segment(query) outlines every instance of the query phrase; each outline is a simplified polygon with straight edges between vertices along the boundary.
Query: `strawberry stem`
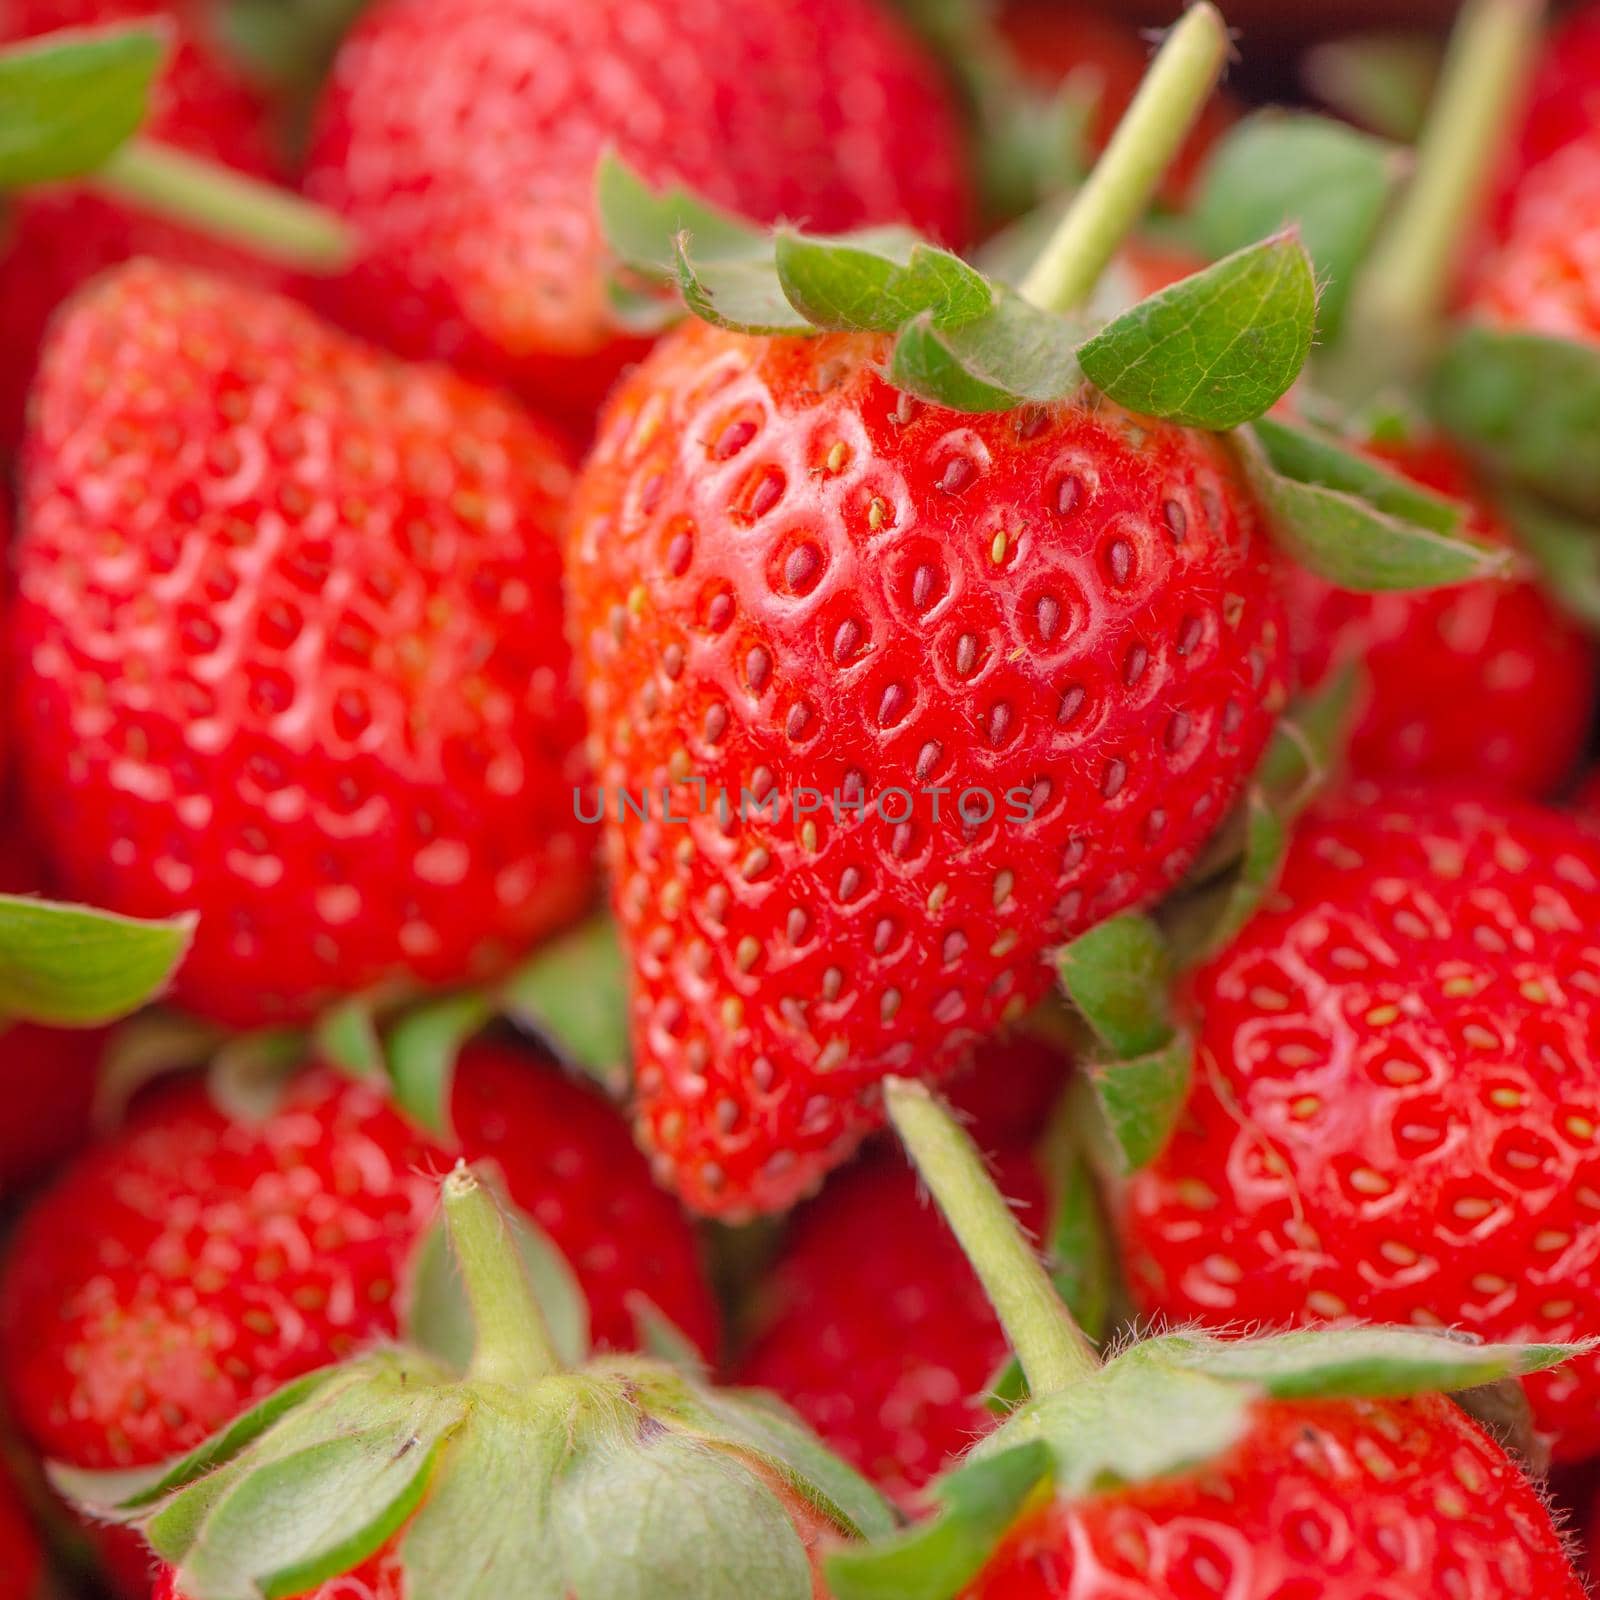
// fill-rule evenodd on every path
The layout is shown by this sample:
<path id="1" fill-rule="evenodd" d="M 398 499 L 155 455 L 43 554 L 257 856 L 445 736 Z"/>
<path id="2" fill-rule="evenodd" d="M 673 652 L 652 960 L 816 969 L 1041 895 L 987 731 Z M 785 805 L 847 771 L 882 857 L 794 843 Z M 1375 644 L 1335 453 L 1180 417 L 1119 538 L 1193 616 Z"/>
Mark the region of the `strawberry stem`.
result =
<path id="1" fill-rule="evenodd" d="M 1435 98 L 1417 148 L 1415 171 L 1400 203 L 1356 282 L 1343 338 L 1332 362 L 1330 388 L 1347 397 L 1372 395 L 1394 380 L 1410 380 L 1421 369 L 1436 336 L 1464 237 L 1478 215 L 1528 80 L 1544 17 L 1544 0 L 1470 0 L 1452 35 Z"/>
<path id="2" fill-rule="evenodd" d="M 1022 296 L 1040 307 L 1068 313 L 1084 305 L 1122 242 L 1144 214 L 1164 173 L 1178 154 L 1221 77 L 1229 50 L 1228 32 L 1216 7 L 1201 0 L 1170 31 L 1109 144 L 1023 283 Z"/>
<path id="3" fill-rule="evenodd" d="M 1039 1257 L 991 1179 L 978 1148 L 922 1083 L 892 1078 L 885 1083 L 886 1104 L 893 1125 L 981 1281 L 1035 1396 L 1061 1390 L 1099 1370 L 1099 1356 L 1059 1297 Z"/>
<path id="4" fill-rule="evenodd" d="M 286 266 L 318 273 L 332 273 L 344 268 L 356 253 L 354 235 L 336 215 L 291 193 L 153 140 L 138 137 L 121 146 L 87 181 L 99 190 L 138 208 L 187 225 Z"/>
<path id="5" fill-rule="evenodd" d="M 444 1181 L 442 1196 L 449 1236 L 466 1284 L 476 1332 L 476 1343 L 469 1376 L 519 1389 L 529 1387 L 562 1367 L 507 1218 L 464 1161 Z"/>

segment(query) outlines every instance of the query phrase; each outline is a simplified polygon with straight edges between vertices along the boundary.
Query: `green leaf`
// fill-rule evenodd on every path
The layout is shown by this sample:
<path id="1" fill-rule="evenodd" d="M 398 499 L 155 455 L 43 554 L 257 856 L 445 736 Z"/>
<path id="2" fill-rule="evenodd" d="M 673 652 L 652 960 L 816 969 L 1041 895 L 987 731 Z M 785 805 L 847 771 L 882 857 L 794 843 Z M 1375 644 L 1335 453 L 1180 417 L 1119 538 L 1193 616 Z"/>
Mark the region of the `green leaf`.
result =
<path id="1" fill-rule="evenodd" d="M 1209 161 L 1195 209 L 1194 226 L 1200 246 L 1209 257 L 1225 255 L 1289 225 L 1298 227 L 1322 289 L 1318 319 L 1324 340 L 1336 335 L 1356 271 L 1373 240 L 1406 161 L 1404 152 L 1335 122 L 1308 114 L 1266 111 L 1238 125 L 1219 144 Z"/>
<path id="2" fill-rule="evenodd" d="M 219 0 L 216 20 L 229 51 L 243 62 L 252 75 L 296 96 L 312 94 L 320 85 L 345 33 L 355 20 L 368 0 Z"/>
<path id="3" fill-rule="evenodd" d="M 1246 1383 L 1276 1398 L 1356 1396 L 1393 1397 L 1468 1389 L 1548 1369 L 1594 1349 L 1595 1341 L 1572 1344 L 1481 1344 L 1445 1333 L 1406 1327 L 1369 1327 L 1307 1329 L 1242 1340 L 1216 1339 L 1201 1335 L 1177 1334 L 1150 1341 L 1143 1348 L 1151 1358 L 1213 1377 Z"/>
<path id="4" fill-rule="evenodd" d="M 1442 426 L 1497 473 L 1574 512 L 1600 517 L 1600 345 L 1479 326 L 1461 331 L 1444 353 L 1428 387 L 1431 409 Z"/>
<path id="5" fill-rule="evenodd" d="M 465 1284 L 451 1253 L 442 1213 L 427 1230 L 413 1260 L 411 1289 L 405 1327 L 409 1342 L 458 1371 L 465 1371 L 474 1350 L 475 1332 Z M 502 1199 L 500 1205 L 508 1220 L 554 1347 L 564 1364 L 579 1366 L 590 1354 L 590 1328 L 587 1302 L 570 1264 L 546 1234 L 523 1213 Z"/>
<path id="6" fill-rule="evenodd" d="M 0 49 L 0 189 L 72 180 L 95 171 L 141 128 L 147 116 L 152 87 L 167 59 L 168 29 L 147 25 L 127 28 L 64 31 Z"/>
<path id="7" fill-rule="evenodd" d="M 226 1038 L 217 1048 L 207 1070 L 207 1091 L 215 1106 L 231 1119 L 246 1124 L 263 1122 L 279 1110 L 292 1077 L 307 1062 L 307 1040 L 298 1029 L 267 1028 Z"/>
<path id="8" fill-rule="evenodd" d="M 1177 1123 L 1188 1094 L 1193 1072 L 1193 1040 L 1181 1029 L 1164 1046 L 1138 1057 L 1095 1064 L 1089 1071 L 1090 1080 L 1110 1132 L 1127 1170 L 1139 1170 L 1160 1155 Z"/>
<path id="9" fill-rule="evenodd" d="M 952 253 L 929 244 L 909 229 L 889 226 L 840 237 L 813 237 L 781 229 L 776 238 L 776 267 L 787 301 L 815 327 L 844 330 L 892 332 L 925 311 L 937 327 L 960 326 L 988 313 L 994 304 L 994 291 L 984 276 Z"/>
<path id="10" fill-rule="evenodd" d="M 1084 380 L 1075 354 L 1080 332 L 1065 319 L 1032 306 L 1017 295 L 999 289 L 993 310 L 979 320 L 953 328 L 940 328 L 926 312 L 903 327 L 892 354 L 889 376 L 895 386 L 935 404 L 970 413 L 1010 410 L 1027 401 L 1057 400 L 1079 388 Z"/>
<path id="11" fill-rule="evenodd" d="M 1333 671 L 1309 693 L 1297 697 L 1275 730 L 1255 780 L 1281 814 L 1293 817 L 1316 795 L 1342 762 L 1358 701 L 1363 671 L 1355 664 Z"/>
<path id="12" fill-rule="evenodd" d="M 1519 544 L 1538 569 L 1547 594 L 1572 617 L 1595 631 L 1600 631 L 1600 532 L 1590 521 L 1580 521 L 1532 496 L 1507 492 L 1501 496 L 1501 507 L 1517 532 Z"/>
<path id="13" fill-rule="evenodd" d="M 826 1575 L 830 1593 L 838 1600 L 952 1600 L 980 1571 L 1029 1500 L 1049 1478 L 1054 1458 L 1046 1443 L 1036 1440 L 969 1460 L 936 1483 L 933 1492 L 941 1507 L 940 1513 L 897 1536 L 865 1548 L 846 1548 L 827 1558 Z"/>
<path id="14" fill-rule="evenodd" d="M 780 1499 L 766 1483 L 732 1454 L 669 1430 L 624 1449 L 588 1452 L 569 1466 L 556 1483 L 552 1521 L 571 1595 L 584 1600 L 811 1600 L 814 1592 L 808 1555 Z"/>
<path id="15" fill-rule="evenodd" d="M 158 1008 L 144 1012 L 115 1030 L 102 1054 L 95 1086 L 94 1121 L 97 1128 L 104 1129 L 116 1127 L 139 1090 L 159 1077 L 175 1072 L 200 1067 L 210 1061 L 229 1035 L 222 1028 L 175 1011 Z"/>
<path id="16" fill-rule="evenodd" d="M 772 253 L 768 234 L 748 222 L 699 198 L 685 187 L 670 185 L 655 190 L 612 149 L 601 154 L 596 170 L 596 206 L 602 233 L 615 256 L 627 267 L 658 279 L 677 281 L 679 270 L 679 240 L 686 235 L 692 240 L 697 260 L 708 262 L 746 257 L 763 250 Z"/>
<path id="17" fill-rule="evenodd" d="M 1137 1057 L 1159 1048 L 1170 1040 L 1173 1032 L 1168 1001 L 1171 966 L 1166 942 L 1157 924 L 1141 913 L 1125 913 L 1097 925 L 1060 950 L 1056 958 L 1057 971 L 1066 994 L 1109 1051 L 1118 1058 Z"/>
<path id="18" fill-rule="evenodd" d="M 1459 510 L 1316 433 L 1263 419 L 1232 435 L 1233 445 L 1270 521 L 1277 540 L 1295 560 L 1342 588 L 1363 592 L 1435 588 L 1511 572 L 1511 553 L 1459 535 Z"/>
<path id="19" fill-rule="evenodd" d="M 1253 785 L 1244 802 L 1243 846 L 1223 878 L 1195 895 L 1176 901 L 1162 921 L 1174 951 L 1174 966 L 1184 970 L 1207 962 L 1231 944 L 1277 882 L 1287 850 L 1289 813 L 1280 809 L 1260 787 Z"/>
<path id="20" fill-rule="evenodd" d="M 385 1059 L 371 1003 L 365 996 L 354 996 L 325 1013 L 317 1020 L 313 1038 L 316 1051 L 326 1062 L 352 1078 L 380 1078 L 385 1072 Z"/>
<path id="21" fill-rule="evenodd" d="M 1285 233 L 1232 255 L 1133 306 L 1080 348 L 1077 355 L 1085 375 L 1112 399 L 1134 411 L 1196 427 L 1225 430 L 1262 416 L 1291 388 L 1309 356 L 1316 320 L 1317 290 L 1311 259 L 1296 235 Z"/>
<path id="22" fill-rule="evenodd" d="M 399 1106 L 422 1127 L 447 1138 L 451 1135 L 451 1102 L 456 1064 L 461 1046 L 490 1020 L 494 1011 L 488 999 L 476 992 L 466 992 L 422 1007 L 399 1020 L 388 1037 L 389 1068 Z"/>
<path id="23" fill-rule="evenodd" d="M 501 1008 L 520 1024 L 533 1030 L 561 1059 L 575 1065 L 617 1097 L 626 1090 L 630 1049 L 628 968 L 613 920 L 602 915 L 543 945 L 505 982 L 498 997 Z"/>
<path id="24" fill-rule="evenodd" d="M 1051 1190 L 1051 1219 L 1045 1242 L 1045 1254 L 1053 1282 L 1079 1328 L 1096 1343 L 1106 1335 L 1110 1311 L 1114 1252 L 1092 1165 L 1086 1155 L 1069 1098 L 1055 1117 L 1044 1146 L 1043 1159 Z"/>
<path id="25" fill-rule="evenodd" d="M 163 992 L 189 949 L 197 919 L 188 915 L 164 921 L 135 920 L 86 907 L 0 894 L 0 1017 L 67 1027 L 97 1027 L 134 1011 Z"/>
<path id="26" fill-rule="evenodd" d="M 771 238 L 764 237 L 746 254 L 702 255 L 690 233 L 684 232 L 675 241 L 678 284 L 687 308 L 705 322 L 746 333 L 772 335 L 809 333 L 814 331 L 804 316 L 789 304 L 778 277 Z"/>

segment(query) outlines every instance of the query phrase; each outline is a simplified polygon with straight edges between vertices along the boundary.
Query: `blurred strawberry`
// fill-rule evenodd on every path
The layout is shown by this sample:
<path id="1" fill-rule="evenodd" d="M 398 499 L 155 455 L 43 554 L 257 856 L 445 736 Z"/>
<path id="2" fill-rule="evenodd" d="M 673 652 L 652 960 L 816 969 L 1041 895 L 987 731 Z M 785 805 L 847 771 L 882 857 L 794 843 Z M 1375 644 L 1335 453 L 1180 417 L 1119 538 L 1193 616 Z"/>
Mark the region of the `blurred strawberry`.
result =
<path id="1" fill-rule="evenodd" d="M 1316 684 L 1333 668 L 1352 662 L 1364 664 L 1368 690 L 1349 750 L 1349 765 L 1358 776 L 1436 780 L 1475 779 L 1513 794 L 1538 797 L 1548 793 L 1571 771 L 1584 747 L 1594 703 L 1599 652 L 1591 637 L 1565 616 L 1530 578 L 1484 579 L 1445 589 L 1375 594 L 1343 591 L 1303 569 L 1291 568 L 1286 581 L 1291 637 L 1302 682 Z M 1371 454 L 1467 508 L 1467 530 L 1479 539 L 1505 545 L 1511 536 L 1460 456 L 1440 437 L 1371 447 Z"/>
<path id="2" fill-rule="evenodd" d="M 44 1552 L 28 1514 L 4 1469 L 0 1465 L 0 1600 L 46 1600 L 49 1593 Z"/>
<path id="3" fill-rule="evenodd" d="M 101 195 L 69 186 L 8 196 L 0 220 L 0 451 L 14 446 L 20 436 L 27 393 L 45 325 L 59 303 L 74 289 L 101 270 L 136 255 L 148 255 L 273 284 L 283 277 L 277 268 L 165 220 L 138 213 Z M 0 0 L 0 41 L 14 41 L 62 29 L 162 17 L 176 30 L 170 63 L 158 89 L 147 131 L 154 137 L 260 178 L 280 175 L 268 106 L 221 50 L 211 34 L 212 7 L 197 0 L 163 4 L 156 0 Z"/>
<path id="4" fill-rule="evenodd" d="M 958 240 L 967 228 L 969 197 L 957 119 L 934 65 L 880 0 L 586 0 L 379 0 L 345 42 L 326 93 L 306 179 L 308 191 L 352 221 L 369 246 L 365 260 L 334 293 L 341 318 L 408 355 L 440 357 L 582 423 L 638 343 L 624 338 L 607 300 L 605 259 L 592 201 L 594 161 L 609 144 L 651 178 L 677 177 L 724 206 L 763 221 L 784 217 L 824 231 L 904 218 L 941 240 Z"/>

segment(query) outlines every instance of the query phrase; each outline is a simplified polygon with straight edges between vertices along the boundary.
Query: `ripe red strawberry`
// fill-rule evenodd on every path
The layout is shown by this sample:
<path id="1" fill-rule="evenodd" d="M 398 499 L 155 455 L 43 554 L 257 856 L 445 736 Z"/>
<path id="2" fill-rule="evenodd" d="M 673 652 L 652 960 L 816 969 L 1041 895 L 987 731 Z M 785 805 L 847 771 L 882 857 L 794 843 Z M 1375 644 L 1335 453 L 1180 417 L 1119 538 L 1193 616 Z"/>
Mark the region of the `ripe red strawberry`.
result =
<path id="1" fill-rule="evenodd" d="M 998 1420 L 985 1403 L 985 1392 L 1009 1354 L 1005 1335 L 958 1245 L 897 1151 L 874 1152 L 835 1178 L 796 1215 L 777 1262 L 759 1294 L 757 1334 L 737 1373 L 741 1383 L 771 1390 L 799 1412 L 821 1437 L 907 1512 L 922 1510 L 924 1486 Z M 1045 1197 L 1042 1176 L 1025 1146 L 1013 1144 L 995 1154 L 996 1180 L 1026 1227 L 1037 1233 L 1044 1223 Z"/>
<path id="2" fill-rule="evenodd" d="M 1154 896 L 1182 875 L 1259 755 L 1281 696 L 1282 623 L 1255 508 L 1217 438 L 1131 417 L 1103 400 L 974 417 L 911 401 L 879 376 L 884 344 L 867 336 L 764 341 L 691 324 L 665 339 L 612 401 L 576 496 L 571 561 L 573 629 L 584 666 L 620 916 L 634 964 L 634 1025 L 641 1132 L 663 1175 L 697 1208 L 733 1215 L 784 1206 L 803 1194 L 880 1119 L 873 1086 L 889 1070 L 937 1073 L 1048 989 L 1042 952 L 1097 920 Z M 673 824 L 619 805 L 619 795 L 676 781 Z M 777 793 L 782 816 L 739 810 L 740 790 Z M 708 784 L 708 810 L 699 814 L 694 779 Z"/>
<path id="3" fill-rule="evenodd" d="M 0 1469 L 0 1600 L 46 1600 L 48 1592 L 45 1556 L 31 1521 L 7 1475 Z"/>
<path id="4" fill-rule="evenodd" d="M 1516 182 L 1567 146 L 1588 139 L 1600 124 L 1600 4 L 1587 0 L 1572 7 L 1552 26 L 1529 91 L 1527 106 L 1515 146 L 1513 176 Z"/>
<path id="5" fill-rule="evenodd" d="M 438 356 L 588 425 L 593 408 L 623 363 L 643 347 L 624 337 L 607 301 L 605 255 L 592 210 L 593 163 L 609 144 L 652 178 L 676 177 L 740 214 L 834 230 L 902 218 L 939 239 L 958 239 L 966 230 L 969 197 L 958 124 L 937 70 L 880 0 L 587 0 L 382 0 L 358 25 L 338 56 L 311 154 L 307 190 L 354 223 L 368 247 L 365 259 L 336 291 L 339 315 L 406 354 Z"/>
<path id="6" fill-rule="evenodd" d="M 87 190 L 67 185 L 8 198 L 0 228 L 0 448 L 10 448 L 20 438 L 25 400 L 47 321 L 62 300 L 99 271 L 139 254 L 235 275 L 266 286 L 281 281 L 283 273 L 268 264 L 174 224 L 133 210 Z M 148 130 L 154 137 L 257 177 L 272 178 L 280 173 L 268 108 L 211 37 L 209 7 L 189 0 L 177 5 L 153 0 L 0 0 L 0 40 L 14 41 L 62 29 L 163 17 L 175 28 L 171 60 L 159 86 Z"/>
<path id="7" fill-rule="evenodd" d="M 97 1470 L 156 1462 L 185 1450 L 284 1380 L 396 1332 L 412 1253 L 436 1206 L 433 1174 L 449 1163 L 446 1149 L 413 1128 L 377 1089 L 316 1070 L 295 1079 L 280 1110 L 255 1123 L 226 1114 L 194 1080 L 159 1087 L 116 1135 L 84 1155 L 29 1209 L 13 1245 L 0 1299 L 0 1361 L 16 1418 L 41 1454 Z M 569 1261 L 589 1301 L 592 1333 L 606 1347 L 631 1347 L 636 1339 L 632 1294 L 642 1293 L 704 1350 L 716 1345 L 716 1315 L 699 1266 L 696 1242 L 670 1199 L 652 1186 L 623 1124 L 600 1097 L 515 1048 L 480 1041 L 461 1056 L 451 1111 L 461 1150 L 500 1169 L 511 1199 L 543 1228 Z"/>
<path id="8" fill-rule="evenodd" d="M 1347 754 L 1354 773 L 1377 778 L 1478 781 L 1529 798 L 1545 795 L 1572 770 L 1587 737 L 1596 684 L 1597 650 L 1591 638 L 1553 605 L 1529 578 L 1484 579 L 1451 588 L 1370 595 L 1342 590 L 1298 567 L 1286 580 L 1294 656 L 1303 681 L 1314 685 L 1334 666 L 1359 660 L 1366 670 L 1366 699 Z M 1370 452 L 1415 480 L 1465 505 L 1472 536 L 1503 545 L 1512 537 L 1455 451 L 1439 437 L 1373 448 Z"/>
<path id="9" fill-rule="evenodd" d="M 1025 78 L 1047 90 L 1073 80 L 1094 96 L 1094 113 L 1088 131 L 1093 150 L 1103 149 L 1140 84 L 1149 61 L 1150 45 L 1132 28 L 1095 9 L 1067 0 L 1004 0 L 996 22 Z M 1217 96 L 1207 106 L 1183 150 L 1164 181 L 1163 198 L 1181 205 L 1213 145 L 1235 119 L 1234 109 L 1227 99 Z"/>
<path id="10" fill-rule="evenodd" d="M 1301 826 L 1277 894 L 1228 952 L 1195 976 L 1186 999 L 1196 1026 L 1198 1075 L 1183 1121 L 1162 1158 L 1130 1181 L 1122 1204 L 1124 1237 L 1135 1296 L 1149 1314 L 1227 1324 L 1361 1318 L 1457 1327 L 1491 1338 L 1561 1339 L 1586 1333 L 1600 1312 L 1600 951 L 1592 935 L 1600 915 L 1600 845 L 1569 817 L 1518 803 L 1358 789 Z M 1537 1420 L 1566 1459 L 1600 1446 L 1600 1362 L 1590 1356 L 1527 1380 Z"/>
<path id="11" fill-rule="evenodd" d="M 572 476 L 562 448 L 517 408 L 438 369 L 405 367 L 336 332 L 285 299 L 149 262 L 104 278 L 60 321 L 45 358 L 25 466 L 14 639 L 24 777 L 41 836 L 70 895 L 129 913 L 201 912 L 199 933 L 177 989 L 194 1010 L 240 1024 L 305 1013 L 329 998 L 381 984 L 453 982 L 503 967 L 531 942 L 576 916 L 590 899 L 589 833 L 572 816 L 581 714 L 562 628 L 557 529 Z"/>
<path id="12" fill-rule="evenodd" d="M 1412 1400 L 1273 1401 L 1258 1403 L 1249 1433 L 1222 1458 L 1173 1477 L 1047 1504 L 1017 1525 L 962 1600 L 1207 1600 L 1223 1593 L 1233 1600 L 1369 1600 L 1377 1595 L 1456 1596 L 1478 1600 L 1515 1594 L 1530 1600 L 1581 1600 L 1583 1592 L 1536 1491 L 1499 1448 L 1448 1399 L 1428 1394 Z"/>

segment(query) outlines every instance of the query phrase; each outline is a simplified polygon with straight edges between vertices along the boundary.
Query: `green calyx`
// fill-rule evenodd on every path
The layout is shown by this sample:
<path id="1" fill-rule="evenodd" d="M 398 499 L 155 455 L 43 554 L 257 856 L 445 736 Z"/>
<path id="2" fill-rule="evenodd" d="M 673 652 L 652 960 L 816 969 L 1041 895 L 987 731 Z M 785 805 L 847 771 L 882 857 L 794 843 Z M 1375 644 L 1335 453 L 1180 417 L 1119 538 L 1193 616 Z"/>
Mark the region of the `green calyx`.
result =
<path id="1" fill-rule="evenodd" d="M 140 210 L 155 213 L 289 266 L 315 272 L 339 271 L 354 255 L 354 242 L 340 219 L 292 194 L 142 136 L 154 86 L 166 64 L 169 32 L 157 23 L 62 31 L 0 49 L 0 191 L 71 181 L 88 184 Z"/>
<path id="2" fill-rule="evenodd" d="M 1405 1326 L 1307 1330 L 1237 1340 L 1187 1332 L 1140 1340 L 1101 1364 L 1061 1304 L 1014 1218 L 988 1179 L 975 1145 L 922 1085 L 893 1080 L 885 1088 L 890 1116 L 924 1181 L 964 1246 L 1028 1375 L 1031 1396 L 933 1487 L 939 1515 L 868 1547 L 841 1550 L 826 1565 L 831 1595 L 845 1600 L 953 1600 L 982 1570 L 1009 1529 L 1031 1508 L 1046 1501 L 1099 1494 L 1204 1467 L 1247 1439 L 1257 1405 L 1266 1400 L 1398 1398 L 1424 1393 L 1462 1394 L 1475 1414 L 1516 1416 L 1515 1379 L 1585 1353 L 1594 1345 L 1487 1345 Z"/>
<path id="3" fill-rule="evenodd" d="M 647 1356 L 568 1362 L 499 1208 L 463 1166 L 443 1185 L 446 1225 L 470 1311 L 472 1349 L 464 1364 L 418 1348 L 386 1349 L 291 1383 L 185 1459 L 147 1474 L 105 1476 L 57 1469 L 56 1482 L 96 1516 L 140 1530 L 192 1600 L 255 1600 L 297 1594 L 349 1572 L 385 1549 L 403 1571 L 405 1592 L 442 1600 L 811 1600 L 812 1558 L 796 1522 L 832 1529 L 840 1539 L 887 1534 L 893 1519 L 874 1491 L 777 1407 L 761 1399 L 712 1389 L 690 1374 Z"/>

